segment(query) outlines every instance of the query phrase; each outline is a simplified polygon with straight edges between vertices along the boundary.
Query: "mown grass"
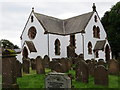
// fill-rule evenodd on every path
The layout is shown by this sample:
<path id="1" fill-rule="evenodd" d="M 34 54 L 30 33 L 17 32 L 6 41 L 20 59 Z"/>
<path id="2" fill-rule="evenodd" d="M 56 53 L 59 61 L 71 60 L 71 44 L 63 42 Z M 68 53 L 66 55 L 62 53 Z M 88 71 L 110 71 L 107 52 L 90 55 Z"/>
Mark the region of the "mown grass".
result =
<path id="1" fill-rule="evenodd" d="M 41 75 L 36 74 L 36 71 L 34 70 L 30 70 L 30 74 L 23 74 L 23 77 L 17 79 L 17 83 L 18 83 L 20 88 L 44 88 L 45 87 L 44 84 L 45 74 L 41 74 Z M 104 86 L 96 85 L 94 83 L 94 79 L 91 75 L 89 78 L 89 83 L 86 84 L 86 83 L 79 82 L 75 81 L 75 79 L 72 80 L 72 84 L 74 87 L 75 88 L 103 88 L 101 89 L 106 88 L 118 88 L 119 86 L 119 80 L 120 80 L 118 76 L 110 75 L 109 76 L 109 86 L 108 87 Z M 75 75 L 75 74 L 74 70 L 70 70 L 67 74 L 68 74 L 68 73 L 73 75 L 74 77 Z M 49 69 L 45 69 L 46 74 L 47 74 L 52 70 Z"/>

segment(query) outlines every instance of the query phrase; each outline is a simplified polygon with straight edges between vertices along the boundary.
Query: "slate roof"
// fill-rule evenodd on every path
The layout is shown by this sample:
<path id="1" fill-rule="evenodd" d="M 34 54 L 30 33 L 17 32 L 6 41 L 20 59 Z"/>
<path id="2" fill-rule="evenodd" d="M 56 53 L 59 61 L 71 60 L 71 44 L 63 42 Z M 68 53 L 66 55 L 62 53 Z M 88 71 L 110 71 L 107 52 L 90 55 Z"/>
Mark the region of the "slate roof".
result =
<path id="1" fill-rule="evenodd" d="M 83 14 L 78 16 L 63 20 L 49 16 L 41 14 L 34 12 L 34 14 L 45 30 L 45 32 L 55 34 L 67 35 L 72 34 L 84 32 L 85 28 L 94 12 L 91 12 Z"/>
<path id="2" fill-rule="evenodd" d="M 33 42 L 31 41 L 25 41 L 25 42 L 27 45 L 31 53 L 32 52 L 37 52 L 36 48 L 35 47 Z"/>
<path id="3" fill-rule="evenodd" d="M 95 45 L 94 50 L 103 50 L 106 42 L 106 40 L 100 40 L 102 41 L 97 41 Z"/>

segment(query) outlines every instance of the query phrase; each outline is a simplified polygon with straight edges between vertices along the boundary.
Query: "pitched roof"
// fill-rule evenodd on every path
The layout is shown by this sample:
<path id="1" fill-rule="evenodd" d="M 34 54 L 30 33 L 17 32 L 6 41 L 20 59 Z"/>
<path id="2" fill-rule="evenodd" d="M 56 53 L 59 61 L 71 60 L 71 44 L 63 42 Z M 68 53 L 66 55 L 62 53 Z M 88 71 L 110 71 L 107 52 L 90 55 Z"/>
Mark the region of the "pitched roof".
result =
<path id="1" fill-rule="evenodd" d="M 102 41 L 97 41 L 95 45 L 94 50 L 103 50 L 106 42 L 106 40 L 100 40 Z"/>
<path id="2" fill-rule="evenodd" d="M 90 19 L 94 12 L 91 12 L 84 14 L 78 16 L 63 20 L 49 16 L 37 13 L 34 12 L 34 14 L 43 27 L 47 33 L 59 34 L 64 35 L 68 35 L 74 33 L 80 33 L 84 31 L 86 26 L 88 23 Z"/>
<path id="3" fill-rule="evenodd" d="M 31 41 L 25 41 L 25 42 L 27 45 L 31 53 L 32 52 L 37 52 L 36 48 L 35 47 L 33 42 Z"/>

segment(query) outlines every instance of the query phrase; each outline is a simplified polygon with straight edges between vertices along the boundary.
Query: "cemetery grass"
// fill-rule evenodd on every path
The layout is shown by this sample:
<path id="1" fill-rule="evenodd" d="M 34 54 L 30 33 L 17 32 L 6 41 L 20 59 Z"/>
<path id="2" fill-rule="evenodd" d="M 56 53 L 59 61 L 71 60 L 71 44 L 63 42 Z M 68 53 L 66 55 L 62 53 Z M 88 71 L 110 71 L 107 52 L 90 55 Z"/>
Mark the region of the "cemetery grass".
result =
<path id="1" fill-rule="evenodd" d="M 18 83 L 20 88 L 44 88 L 45 87 L 44 84 L 45 74 L 41 74 L 41 75 L 36 74 L 36 71 L 35 70 L 31 70 L 30 68 L 30 74 L 27 74 L 23 73 L 23 76 L 19 78 L 17 78 L 17 83 Z M 74 78 L 72 81 L 72 85 L 75 87 L 73 88 L 118 88 L 119 87 L 118 83 L 120 79 L 118 76 L 110 75 L 109 76 L 109 86 L 108 87 L 104 86 L 96 85 L 94 83 L 94 78 L 91 76 L 90 75 L 89 81 L 90 82 L 86 84 L 86 83 L 77 82 Z M 74 71 L 74 70 L 70 70 L 67 74 L 68 74 L 68 73 L 73 75 L 75 79 L 75 72 Z M 49 69 L 45 69 L 46 75 L 52 70 Z"/>

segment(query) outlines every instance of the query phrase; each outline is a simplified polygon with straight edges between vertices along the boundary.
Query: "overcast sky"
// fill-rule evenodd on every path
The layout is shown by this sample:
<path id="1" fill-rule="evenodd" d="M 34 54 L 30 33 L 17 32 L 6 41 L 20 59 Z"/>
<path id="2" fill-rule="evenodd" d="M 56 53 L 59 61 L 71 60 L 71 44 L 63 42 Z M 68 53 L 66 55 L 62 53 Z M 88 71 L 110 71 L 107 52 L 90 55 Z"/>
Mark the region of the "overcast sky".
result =
<path id="1" fill-rule="evenodd" d="M 51 16 L 56 17 L 62 19 L 64 19 L 78 15 L 92 11 L 92 6 L 94 2 L 96 5 L 97 11 L 101 19 L 102 16 L 103 18 L 104 13 L 109 10 L 110 10 L 111 7 L 116 4 L 119 0 L 0 0 L 0 39 L 7 39 L 9 40 L 20 47 L 21 47 L 20 38 L 20 36 L 27 20 L 31 11 L 32 7 L 34 7 L 35 11 L 36 12 Z"/>

